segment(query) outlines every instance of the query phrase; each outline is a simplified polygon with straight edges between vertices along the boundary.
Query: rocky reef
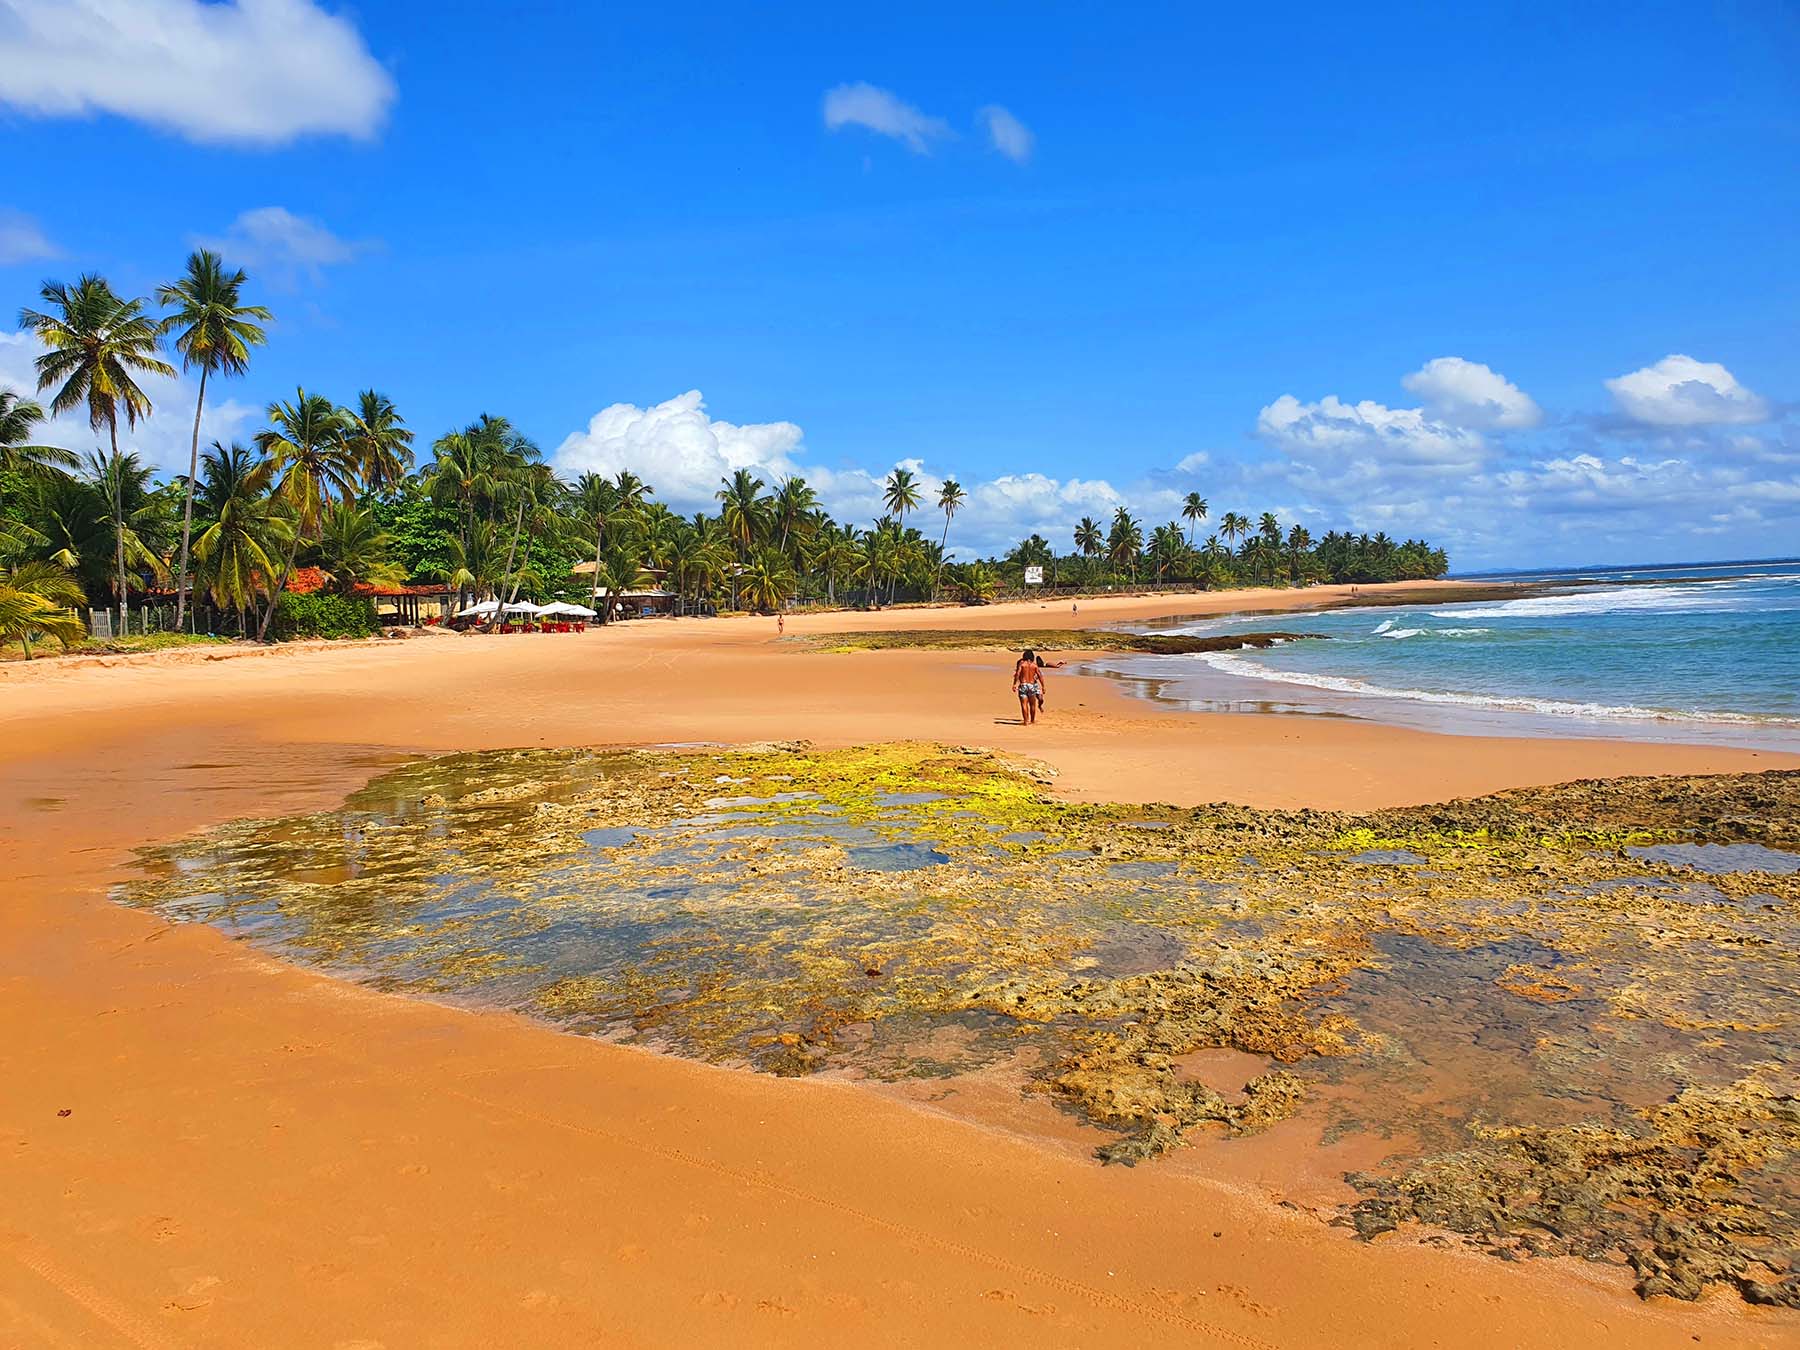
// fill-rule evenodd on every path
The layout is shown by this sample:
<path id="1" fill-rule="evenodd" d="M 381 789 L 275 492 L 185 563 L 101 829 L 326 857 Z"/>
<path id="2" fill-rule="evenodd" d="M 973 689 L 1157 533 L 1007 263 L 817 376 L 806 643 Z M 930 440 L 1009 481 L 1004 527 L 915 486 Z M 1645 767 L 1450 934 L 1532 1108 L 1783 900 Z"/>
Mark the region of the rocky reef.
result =
<path id="1" fill-rule="evenodd" d="M 518 751 L 427 759 L 383 775 L 335 812 L 234 826 L 145 853 L 143 875 L 120 898 L 247 935 L 289 955 L 386 987 L 519 1008 L 568 1028 L 772 1073 L 952 1078 L 1007 1064 L 1039 1095 L 1092 1125 L 1103 1162 L 1141 1165 L 1176 1147 L 1282 1128 L 1378 1141 L 1388 1156 L 1352 1176 L 1340 1220 L 1367 1239 L 1401 1228 L 1450 1235 L 1503 1257 L 1568 1254 L 1630 1266 L 1643 1293 L 1691 1297 L 1720 1282 L 1755 1300 L 1794 1304 L 1800 1244 L 1795 1162 L 1800 1034 L 1800 773 L 1578 782 L 1426 807 L 1358 814 L 1061 802 L 1044 767 L 968 747 L 897 745 L 835 751 L 775 745 L 662 753 Z M 1192 1070 L 1194 1055 L 1227 1050 L 1254 1058 L 1231 1089 Z"/>
<path id="2" fill-rule="evenodd" d="M 1081 651 L 1133 652 L 1166 655 L 1267 648 L 1283 641 L 1329 640 L 1322 634 L 1276 630 L 1214 635 L 1152 634 L 1113 630 L 1085 629 L 986 630 L 931 629 L 927 630 L 890 630 L 833 634 L 824 638 L 795 637 L 792 641 L 839 652 L 903 649 L 1008 651 L 1015 652 L 1028 648 L 1050 653 Z"/>

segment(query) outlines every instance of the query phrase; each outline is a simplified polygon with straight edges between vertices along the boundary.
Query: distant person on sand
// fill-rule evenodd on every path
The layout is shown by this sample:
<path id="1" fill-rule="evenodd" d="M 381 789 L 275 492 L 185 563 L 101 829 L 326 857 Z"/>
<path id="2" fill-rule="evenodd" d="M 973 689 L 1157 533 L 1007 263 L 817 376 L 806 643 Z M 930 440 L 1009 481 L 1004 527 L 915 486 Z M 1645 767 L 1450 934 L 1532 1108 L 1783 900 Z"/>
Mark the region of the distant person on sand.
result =
<path id="1" fill-rule="evenodd" d="M 778 612 L 777 621 L 778 637 L 782 636 L 785 631 L 785 614 L 782 612 Z"/>
<path id="2" fill-rule="evenodd" d="M 1034 651 L 1026 648 L 1015 665 L 1012 682 L 1020 701 L 1022 725 L 1034 725 L 1043 700 L 1043 670 Z"/>

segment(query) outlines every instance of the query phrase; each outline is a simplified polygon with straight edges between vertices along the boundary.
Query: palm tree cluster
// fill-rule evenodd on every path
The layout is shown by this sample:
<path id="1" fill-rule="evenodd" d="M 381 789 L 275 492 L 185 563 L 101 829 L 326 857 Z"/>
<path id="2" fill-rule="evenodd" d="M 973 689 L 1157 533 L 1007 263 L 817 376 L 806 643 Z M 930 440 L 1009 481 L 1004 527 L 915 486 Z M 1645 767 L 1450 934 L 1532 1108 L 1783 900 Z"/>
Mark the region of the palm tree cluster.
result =
<path id="1" fill-rule="evenodd" d="M 1199 492 L 1188 492 L 1176 521 L 1145 530 L 1124 505 L 1105 523 L 1084 516 L 1074 528 L 1069 555 L 1034 533 L 1001 559 L 949 562 L 949 534 L 969 495 L 954 477 L 931 489 L 910 466 L 895 467 L 882 485 L 882 515 L 865 528 L 834 520 L 801 476 L 767 480 L 741 467 L 719 482 L 716 513 L 677 514 L 631 471 L 559 479 L 530 440 L 505 418 L 486 414 L 432 442 L 429 459 L 414 467 L 413 433 L 391 400 L 370 388 L 346 406 L 304 388 L 271 404 L 249 445 L 200 442 L 209 382 L 245 374 L 271 314 L 243 300 L 246 276 L 203 248 L 189 256 L 183 276 L 149 298 L 123 298 L 98 274 L 45 285 L 20 320 L 39 340 L 38 401 L 0 391 L 0 642 L 80 636 L 79 610 L 116 606 L 123 620 L 132 595 L 170 587 L 177 630 L 205 618 L 206 629 L 268 638 L 297 568 L 316 568 L 340 594 L 407 581 L 441 583 L 462 600 L 589 599 L 606 621 L 625 592 L 661 587 L 679 612 L 939 598 L 985 601 L 1040 566 L 1051 585 L 1250 584 L 1393 580 L 1442 575 L 1445 555 L 1421 541 L 1330 533 L 1315 544 L 1306 528 L 1226 512 L 1202 543 L 1194 537 L 1210 506 Z M 119 448 L 119 419 L 130 429 L 153 412 L 142 378 L 176 374 L 165 352 L 198 377 L 187 472 L 160 484 L 136 454 Z M 43 443 L 40 423 L 56 415 L 81 414 L 109 446 L 86 457 Z M 913 522 L 931 510 L 943 517 L 935 541 Z"/>
<path id="2" fill-rule="evenodd" d="M 1187 527 L 1173 521 L 1152 528 L 1146 540 L 1142 523 L 1121 505 L 1106 524 L 1084 516 L 1072 532 L 1073 553 L 1055 558 L 1045 541 L 1035 534 L 1020 542 L 1002 563 L 1004 581 L 1017 586 L 1026 565 L 1041 565 L 1066 583 L 1085 587 L 1151 584 L 1195 584 L 1210 588 L 1254 585 L 1399 581 L 1441 577 L 1449 567 L 1445 552 L 1417 539 L 1396 543 L 1384 534 L 1355 536 L 1335 531 L 1316 542 L 1305 525 L 1283 526 L 1274 513 L 1264 511 L 1255 522 L 1232 510 L 1217 517 L 1216 529 L 1196 544 L 1196 527 L 1209 516 L 1209 504 L 1199 492 L 1189 492 L 1181 509 Z"/>
<path id="3" fill-rule="evenodd" d="M 96 273 L 41 287 L 41 307 L 21 310 L 21 321 L 44 349 L 36 361 L 38 392 L 48 403 L 0 392 L 0 564 L 9 596 L 28 579 L 42 604 L 0 604 L 0 641 L 80 635 L 76 609 L 115 604 L 123 622 L 132 593 L 173 584 L 177 630 L 185 625 L 195 585 L 203 589 L 214 615 L 234 615 L 238 631 L 267 634 L 281 590 L 299 560 L 331 563 L 343 585 L 395 574 L 379 557 L 387 540 L 367 519 L 363 495 L 393 488 L 411 467 L 410 434 L 389 399 L 367 390 L 351 409 L 300 389 L 292 401 L 271 404 L 254 450 L 217 444 L 202 453 L 200 435 L 209 380 L 244 374 L 253 349 L 264 344 L 268 310 L 242 301 L 246 276 L 204 248 L 190 255 L 181 279 L 157 290 L 158 318 L 147 298 L 124 298 Z M 154 410 L 142 379 L 177 373 L 163 356 L 164 343 L 198 377 L 188 472 L 160 486 L 136 453 L 119 448 L 119 422 L 131 430 Z M 39 444 L 39 424 L 52 414 L 84 414 L 92 431 L 106 433 L 108 448 L 83 459 L 63 449 Z"/>

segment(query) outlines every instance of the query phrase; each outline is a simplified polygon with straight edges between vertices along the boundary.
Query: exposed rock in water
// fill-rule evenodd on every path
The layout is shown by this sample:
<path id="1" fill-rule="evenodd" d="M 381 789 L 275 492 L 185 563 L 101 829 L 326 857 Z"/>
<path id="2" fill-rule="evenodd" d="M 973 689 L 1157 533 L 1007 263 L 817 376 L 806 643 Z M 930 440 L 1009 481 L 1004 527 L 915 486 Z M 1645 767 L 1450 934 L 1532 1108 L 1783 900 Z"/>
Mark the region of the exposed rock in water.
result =
<path id="1" fill-rule="evenodd" d="M 1785 1177 L 1791 1198 L 1800 1200 L 1792 1181 L 1800 1156 L 1800 1101 L 1756 1076 L 1719 1088 L 1689 1088 L 1665 1106 L 1641 1111 L 1627 1128 L 1585 1124 L 1552 1128 L 1474 1127 L 1471 1148 L 1419 1162 L 1394 1177 L 1351 1174 L 1347 1179 L 1369 1196 L 1351 1209 L 1345 1220 L 1365 1241 L 1411 1220 L 1462 1234 L 1472 1243 L 1500 1255 L 1572 1255 L 1605 1262 L 1622 1258 L 1636 1273 L 1638 1293 L 1696 1300 L 1711 1282 L 1731 1284 L 1749 1301 L 1800 1307 L 1800 1236 L 1793 1211 L 1751 1201 L 1747 1183 Z"/>
<path id="2" fill-rule="evenodd" d="M 1027 647 L 1050 653 L 1081 651 L 1136 652 L 1165 655 L 1267 648 L 1279 643 L 1307 640 L 1329 640 L 1324 634 L 1275 630 L 1213 635 L 1147 634 L 1113 630 L 1040 630 L 896 630 L 835 634 L 813 640 L 813 645 L 840 651 L 900 649 L 1019 651 Z"/>

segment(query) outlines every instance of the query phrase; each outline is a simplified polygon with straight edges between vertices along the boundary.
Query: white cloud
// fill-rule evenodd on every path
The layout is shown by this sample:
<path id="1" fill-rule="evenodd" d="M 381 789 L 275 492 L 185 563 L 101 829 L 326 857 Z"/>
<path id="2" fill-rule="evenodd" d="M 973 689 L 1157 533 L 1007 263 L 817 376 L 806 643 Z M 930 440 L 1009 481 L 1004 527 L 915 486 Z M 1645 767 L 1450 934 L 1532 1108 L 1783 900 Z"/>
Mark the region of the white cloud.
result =
<path id="1" fill-rule="evenodd" d="M 0 208 L 0 266 L 60 256 L 60 250 L 49 240 L 33 217 L 15 210 Z"/>
<path id="2" fill-rule="evenodd" d="M 152 414 L 133 429 L 120 422 L 119 441 L 121 450 L 133 451 L 164 473 L 186 472 L 191 446 L 193 408 L 198 383 L 182 374 L 174 378 L 146 375 L 137 380 L 152 402 Z M 43 349 L 31 332 L 0 332 L 0 387 L 31 399 L 47 409 L 55 390 L 37 391 L 34 361 Z M 221 395 L 219 382 L 209 382 L 201 430 L 202 448 L 216 438 L 226 443 L 246 437 L 258 410 Z M 86 458 L 89 452 L 108 448 L 108 432 L 91 428 L 83 411 L 54 417 L 39 427 L 37 440 L 69 449 Z"/>
<path id="3" fill-rule="evenodd" d="M 1393 409 L 1367 399 L 1351 406 L 1332 395 L 1307 404 L 1286 393 L 1260 411 L 1257 423 L 1258 436 L 1299 460 L 1338 460 L 1370 456 L 1432 470 L 1465 470 L 1478 464 L 1484 456 L 1484 442 L 1476 432 L 1427 417 L 1422 409 Z"/>
<path id="4" fill-rule="evenodd" d="M 369 138 L 382 126 L 395 95 L 394 81 L 369 52 L 353 23 L 308 0 L 229 0 L 221 4 L 194 0 L 7 0 L 0 8 L 0 100 L 32 114 L 54 117 L 114 113 L 206 143 L 278 145 L 311 133 Z"/>
<path id="5" fill-rule="evenodd" d="M 721 479 L 741 468 L 751 468 L 770 480 L 795 473 L 792 456 L 804 438 L 800 427 L 788 421 L 741 425 L 714 419 L 707 413 L 701 391 L 693 390 L 645 409 L 626 403 L 615 403 L 592 416 L 585 431 L 569 435 L 552 455 L 558 468 L 571 476 L 591 470 L 609 475 L 628 469 L 647 481 L 661 499 L 686 510 L 711 508 Z"/>
<path id="6" fill-rule="evenodd" d="M 927 115 L 890 92 L 865 83 L 839 85 L 826 93 L 823 102 L 824 126 L 833 131 L 855 125 L 901 141 L 916 153 L 928 154 L 932 140 L 952 137 L 954 133 L 942 119 Z"/>
<path id="7" fill-rule="evenodd" d="M 802 476 L 837 520 L 865 527 L 883 513 L 883 484 L 892 467 L 907 467 L 919 477 L 922 505 L 908 520 L 928 534 L 943 524 L 934 504 L 946 471 L 934 470 L 915 457 L 874 469 L 853 465 L 836 467 L 809 462 L 801 427 L 789 421 L 739 425 L 712 418 L 699 391 L 691 391 L 651 407 L 615 403 L 595 414 L 584 431 L 567 436 L 550 458 L 566 478 L 592 470 L 609 476 L 628 469 L 649 483 L 658 497 L 680 511 L 713 510 L 720 482 L 740 467 L 752 470 L 771 488 L 783 477 Z M 1147 488 L 1127 494 L 1104 480 L 1057 480 L 1036 472 L 978 481 L 962 478 L 968 499 L 951 527 L 951 553 L 963 557 L 1006 551 L 1027 534 L 1038 531 L 1067 551 L 1070 531 L 1081 514 L 1108 517 L 1116 506 L 1129 503 L 1134 512 L 1172 515 L 1179 501 L 1177 494 Z"/>
<path id="8" fill-rule="evenodd" d="M 1194 473 L 1208 466 L 1211 462 L 1211 455 L 1205 451 L 1198 451 L 1185 456 L 1176 465 L 1174 470 L 1178 473 Z"/>
<path id="9" fill-rule="evenodd" d="M 292 285 L 301 275 L 317 284 L 325 267 L 347 263 L 379 246 L 372 241 L 344 240 L 317 220 L 297 215 L 277 205 L 243 211 L 221 237 L 195 237 L 193 243 L 218 251 L 228 262 L 252 269 L 266 269 L 278 284 Z"/>
<path id="10" fill-rule="evenodd" d="M 1428 412 L 1442 421 L 1469 428 L 1500 430 L 1522 429 L 1537 426 L 1543 418 L 1538 405 L 1518 387 L 1483 363 L 1469 361 L 1459 357 L 1441 357 L 1430 360 L 1419 370 L 1402 378 L 1404 388 L 1423 399 Z"/>
<path id="11" fill-rule="evenodd" d="M 1624 413 L 1637 421 L 1658 426 L 1692 426 L 1762 422 L 1771 413 L 1766 401 L 1745 387 L 1721 364 L 1698 361 L 1686 355 L 1671 354 L 1649 367 L 1604 381 Z"/>
<path id="12" fill-rule="evenodd" d="M 992 148 L 1017 163 L 1024 164 L 1032 157 L 1036 136 L 1008 109 L 998 105 L 990 105 L 978 110 L 977 120 L 986 129 Z"/>

